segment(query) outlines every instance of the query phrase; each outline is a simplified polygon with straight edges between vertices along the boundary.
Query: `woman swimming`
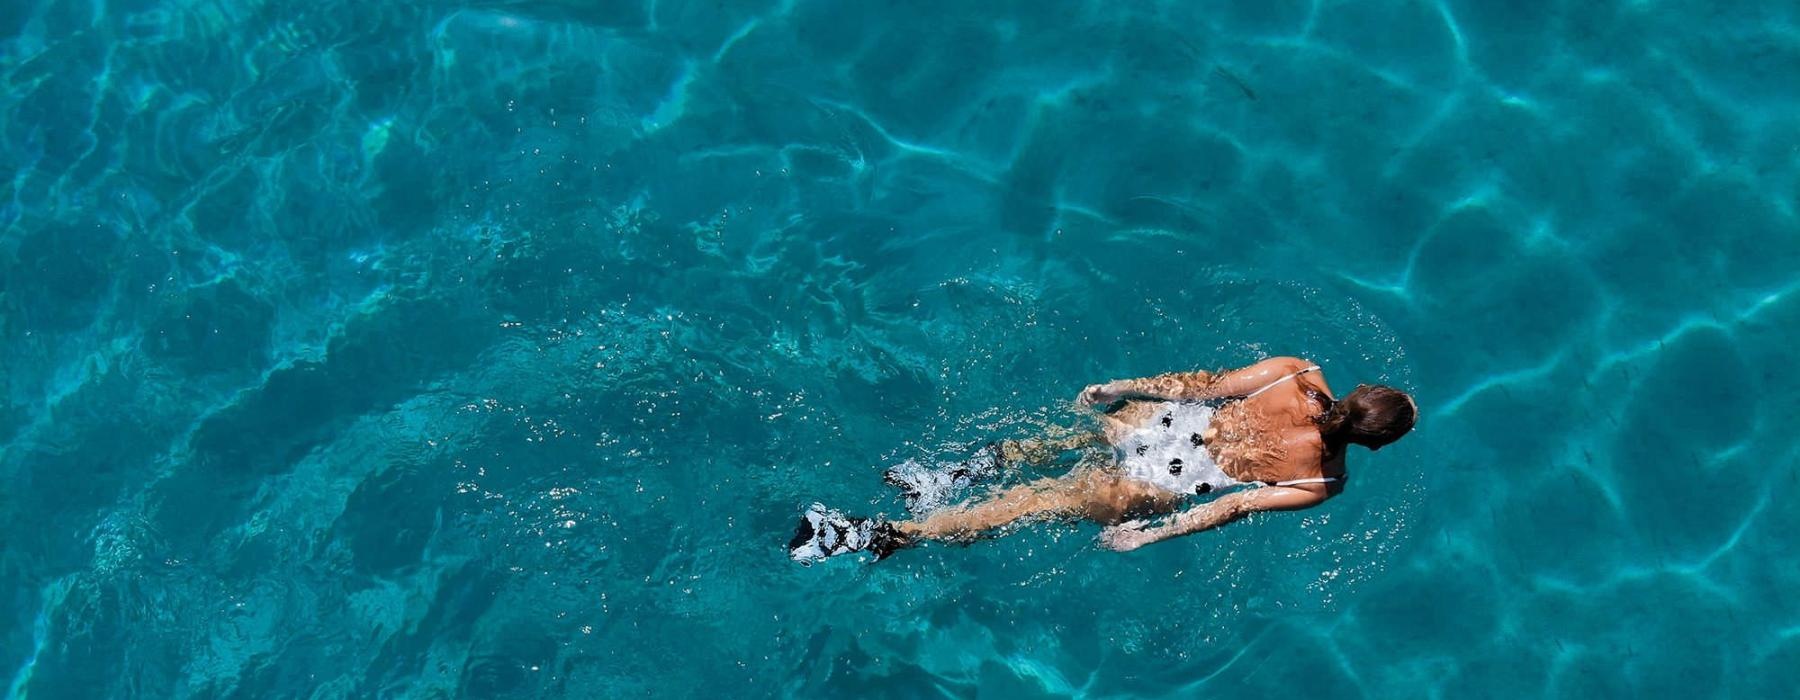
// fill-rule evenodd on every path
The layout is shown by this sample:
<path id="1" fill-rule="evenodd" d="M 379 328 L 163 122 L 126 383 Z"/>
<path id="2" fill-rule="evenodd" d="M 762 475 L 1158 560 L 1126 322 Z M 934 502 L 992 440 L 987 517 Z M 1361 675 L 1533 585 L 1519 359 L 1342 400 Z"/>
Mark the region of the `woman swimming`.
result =
<path id="1" fill-rule="evenodd" d="M 1405 392 L 1385 386 L 1363 384 L 1342 399 L 1334 399 L 1317 365 L 1282 356 L 1225 373 L 1185 372 L 1088 386 L 1077 398 L 1084 405 L 1106 408 L 1099 431 L 1058 440 L 1030 440 L 995 444 L 993 461 L 1045 462 L 1066 450 L 1105 445 L 1112 449 L 1089 454 L 1068 474 L 1002 490 L 985 499 L 941 509 L 921 519 L 898 521 L 847 517 L 816 503 L 804 514 L 789 547 L 790 557 L 802 564 L 848 552 L 871 551 L 880 559 L 899 549 L 930 541 L 968 542 L 1024 520 L 1087 519 L 1105 525 L 1099 543 L 1115 551 L 1130 551 L 1143 545 L 1224 525 L 1257 511 L 1308 509 L 1339 493 L 1346 482 L 1345 453 L 1352 443 L 1376 450 L 1404 436 L 1417 421 L 1417 405 Z M 1155 525 L 1142 518 L 1172 513 L 1176 515 Z"/>

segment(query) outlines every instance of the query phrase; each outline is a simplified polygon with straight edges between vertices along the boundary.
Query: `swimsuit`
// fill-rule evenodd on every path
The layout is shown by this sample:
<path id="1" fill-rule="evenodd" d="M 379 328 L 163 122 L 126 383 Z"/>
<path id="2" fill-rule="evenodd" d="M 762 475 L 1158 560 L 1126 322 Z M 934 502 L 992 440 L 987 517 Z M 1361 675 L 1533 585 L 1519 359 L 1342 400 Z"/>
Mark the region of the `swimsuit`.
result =
<path id="1" fill-rule="evenodd" d="M 1115 448 L 1118 466 L 1125 476 L 1151 484 L 1170 492 L 1183 495 L 1197 495 L 1246 485 L 1285 486 L 1339 481 L 1339 477 L 1316 477 L 1273 482 L 1245 482 L 1232 478 L 1217 464 L 1204 438 L 1218 407 L 1203 401 L 1164 402 L 1164 410 L 1158 418 L 1128 434 Z M 1247 400 L 1283 382 L 1320 368 L 1314 365 L 1286 375 L 1243 397 Z"/>

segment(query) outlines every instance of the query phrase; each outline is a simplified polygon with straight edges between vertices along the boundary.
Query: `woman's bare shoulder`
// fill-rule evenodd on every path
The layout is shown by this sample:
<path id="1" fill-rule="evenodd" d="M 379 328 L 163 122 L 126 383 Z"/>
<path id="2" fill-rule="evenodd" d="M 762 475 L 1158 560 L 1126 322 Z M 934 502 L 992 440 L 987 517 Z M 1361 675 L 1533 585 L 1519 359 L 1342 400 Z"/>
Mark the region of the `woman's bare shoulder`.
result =
<path id="1" fill-rule="evenodd" d="M 1311 362 L 1298 357 L 1286 356 L 1278 356 L 1265 359 L 1243 368 L 1247 370 L 1267 370 L 1285 373 L 1296 372 L 1314 365 Z"/>

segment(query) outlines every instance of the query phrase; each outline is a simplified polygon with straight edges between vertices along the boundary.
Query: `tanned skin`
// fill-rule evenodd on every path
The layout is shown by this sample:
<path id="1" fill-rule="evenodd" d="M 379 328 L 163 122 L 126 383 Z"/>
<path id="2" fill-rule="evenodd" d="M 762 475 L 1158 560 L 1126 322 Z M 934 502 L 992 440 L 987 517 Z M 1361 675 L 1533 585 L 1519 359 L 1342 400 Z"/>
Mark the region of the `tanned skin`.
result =
<path id="1" fill-rule="evenodd" d="M 1315 370 L 1279 384 L 1251 398 L 1226 404 L 1216 415 L 1206 445 L 1227 475 L 1239 480 L 1273 482 L 1316 477 L 1338 477 L 1338 481 L 1238 490 L 1193 506 L 1186 498 L 1119 474 L 1109 449 L 1092 451 L 1068 474 L 998 491 L 984 499 L 939 511 L 923 519 L 893 523 L 896 530 L 914 543 L 925 540 L 969 541 L 1022 521 L 1038 519 L 1087 519 L 1104 525 L 1100 544 L 1116 551 L 1129 551 L 1147 544 L 1225 525 L 1258 511 L 1307 509 L 1339 493 L 1345 472 L 1343 449 L 1330 454 L 1314 420 L 1325 408 L 1306 389 L 1333 397 L 1322 373 Z M 1087 386 L 1076 400 L 1085 407 L 1120 407 L 1100 416 L 1100 431 L 1053 440 L 1045 439 L 1001 443 L 1001 456 L 1010 462 L 1043 463 L 1070 449 L 1113 446 L 1157 414 L 1159 402 L 1243 397 L 1312 364 L 1294 357 L 1276 357 L 1230 372 L 1180 372 Z M 1154 525 L 1145 518 L 1174 513 L 1172 517 Z"/>

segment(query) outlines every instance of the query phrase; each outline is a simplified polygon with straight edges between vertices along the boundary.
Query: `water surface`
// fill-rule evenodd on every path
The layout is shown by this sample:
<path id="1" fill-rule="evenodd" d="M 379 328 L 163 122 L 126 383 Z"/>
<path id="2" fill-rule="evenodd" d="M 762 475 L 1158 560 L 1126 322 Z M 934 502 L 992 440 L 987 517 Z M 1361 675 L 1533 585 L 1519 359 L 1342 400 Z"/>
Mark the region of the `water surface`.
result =
<path id="1" fill-rule="evenodd" d="M 1780 696 L 1800 680 L 1800 571 L 1788 545 L 1800 512 L 1783 494 L 1800 479 L 1791 439 L 1800 185 L 1800 13 L 1783 3 L 1186 3 L 500 2 L 230 2 L 17 2 L 0 12 L 0 267 L 0 646 L 0 680 L 14 697 L 1192 696 L 1426 697 Z M 1081 424 L 1069 401 L 1084 383 L 1179 369 L 1226 367 L 1284 353 L 1317 360 L 1338 388 L 1383 381 L 1417 392 L 1425 416 L 1416 435 L 1376 455 L 1354 455 L 1352 488 L 1319 510 L 1265 517 L 1120 556 L 1095 548 L 1093 526 L 1037 527 L 998 542 L 908 551 L 880 565 L 791 566 L 780 549 L 805 503 L 899 516 L 903 507 L 878 476 L 889 464 L 958 459 L 983 442 Z"/>

